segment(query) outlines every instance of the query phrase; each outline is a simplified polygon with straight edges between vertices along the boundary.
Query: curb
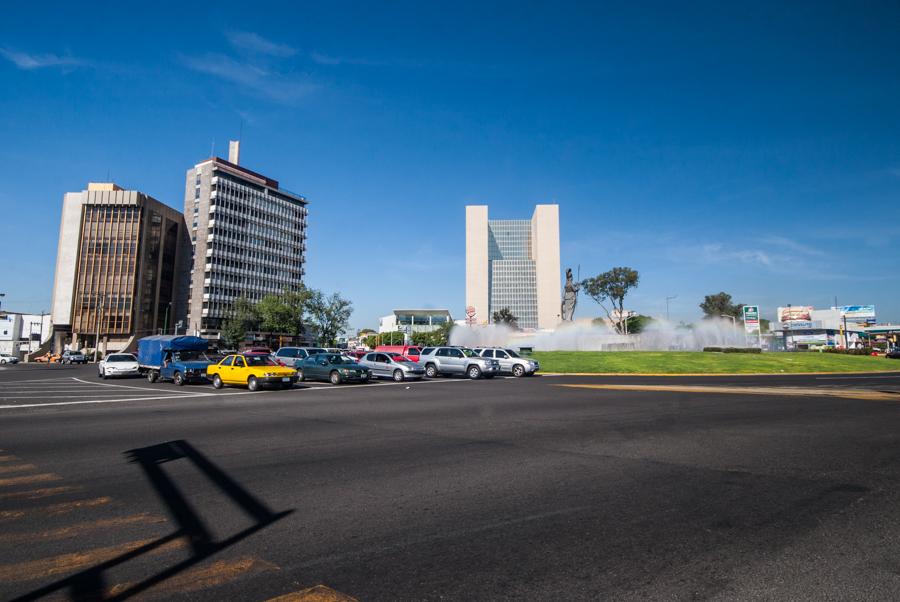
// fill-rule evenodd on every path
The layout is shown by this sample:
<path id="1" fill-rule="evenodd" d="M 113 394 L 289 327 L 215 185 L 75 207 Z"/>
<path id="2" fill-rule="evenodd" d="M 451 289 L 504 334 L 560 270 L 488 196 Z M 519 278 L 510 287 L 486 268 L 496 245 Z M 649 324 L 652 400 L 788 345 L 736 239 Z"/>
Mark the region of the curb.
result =
<path id="1" fill-rule="evenodd" d="M 542 376 L 605 376 L 656 377 L 723 377 L 746 376 L 804 376 L 827 375 L 868 376 L 900 373 L 895 370 L 885 370 L 883 371 L 849 372 L 795 372 L 761 373 L 748 372 L 744 373 L 634 373 L 612 372 L 542 372 Z"/>

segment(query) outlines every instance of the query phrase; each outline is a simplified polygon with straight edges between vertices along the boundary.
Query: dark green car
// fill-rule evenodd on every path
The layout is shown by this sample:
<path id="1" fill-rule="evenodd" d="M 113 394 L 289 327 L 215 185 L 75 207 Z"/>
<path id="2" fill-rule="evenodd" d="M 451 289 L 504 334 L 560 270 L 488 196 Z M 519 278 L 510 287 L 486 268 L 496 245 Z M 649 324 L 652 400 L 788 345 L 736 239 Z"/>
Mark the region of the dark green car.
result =
<path id="1" fill-rule="evenodd" d="M 301 362 L 295 364 L 299 381 L 310 380 L 328 381 L 335 385 L 347 382 L 358 382 L 365 383 L 369 381 L 372 373 L 365 367 L 360 365 L 350 358 L 336 353 L 319 353 L 308 357 Z"/>

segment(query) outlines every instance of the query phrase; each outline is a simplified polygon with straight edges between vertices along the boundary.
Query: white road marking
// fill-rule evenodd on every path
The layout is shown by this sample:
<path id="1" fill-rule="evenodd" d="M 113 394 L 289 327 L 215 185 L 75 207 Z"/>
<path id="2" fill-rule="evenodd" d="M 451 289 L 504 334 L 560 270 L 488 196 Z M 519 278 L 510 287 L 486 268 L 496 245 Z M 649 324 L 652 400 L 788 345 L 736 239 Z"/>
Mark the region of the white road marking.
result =
<path id="1" fill-rule="evenodd" d="M 61 402 L 54 402 L 38 404 L 18 404 L 0 405 L 0 409 L 8 409 L 31 408 L 59 406 L 73 405 L 115 403 L 134 401 L 174 399 L 182 399 L 198 397 L 215 397 L 239 395 L 252 395 L 256 392 L 242 391 L 227 393 L 198 393 L 182 395 L 175 395 L 147 397 L 135 397 L 115 399 L 81 400 L 77 401 Z"/>
<path id="2" fill-rule="evenodd" d="M 158 390 L 146 387 L 142 387 L 126 385 L 120 385 L 108 383 L 86 381 L 79 378 L 73 378 L 73 380 L 85 384 L 104 387 L 115 387 L 122 388 L 135 389 L 145 391 L 153 391 Z M 172 392 L 178 393 L 178 391 L 174 391 Z"/>
<path id="3" fill-rule="evenodd" d="M 874 375 L 870 376 L 866 375 L 859 375 L 857 376 L 838 376 L 820 377 L 816 377 L 816 380 L 838 380 L 861 379 L 896 379 L 900 378 L 900 375 Z"/>

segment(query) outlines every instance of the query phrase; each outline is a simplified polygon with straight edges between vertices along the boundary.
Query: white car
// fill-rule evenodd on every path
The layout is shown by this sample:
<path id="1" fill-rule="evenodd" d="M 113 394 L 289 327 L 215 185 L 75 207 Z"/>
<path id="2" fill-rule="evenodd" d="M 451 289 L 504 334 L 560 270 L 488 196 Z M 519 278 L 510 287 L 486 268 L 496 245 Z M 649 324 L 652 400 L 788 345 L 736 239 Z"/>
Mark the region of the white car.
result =
<path id="1" fill-rule="evenodd" d="M 138 361 L 136 357 L 132 354 L 126 353 L 115 353 L 109 355 L 98 363 L 98 377 L 105 379 L 110 377 L 129 376 L 140 376 Z"/>
<path id="2" fill-rule="evenodd" d="M 0 365 L 8 364 L 15 364 L 19 361 L 17 357 L 7 354 L 0 354 Z"/>

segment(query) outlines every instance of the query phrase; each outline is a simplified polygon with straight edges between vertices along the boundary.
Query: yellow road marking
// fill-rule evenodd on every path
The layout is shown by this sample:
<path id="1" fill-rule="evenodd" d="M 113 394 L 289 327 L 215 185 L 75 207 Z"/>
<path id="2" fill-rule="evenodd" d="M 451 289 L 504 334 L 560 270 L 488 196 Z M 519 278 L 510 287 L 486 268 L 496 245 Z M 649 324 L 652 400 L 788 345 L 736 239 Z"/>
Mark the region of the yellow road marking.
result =
<path id="1" fill-rule="evenodd" d="M 900 401 L 900 394 L 868 390 L 777 387 L 706 386 L 702 385 L 638 385 L 616 384 L 562 384 L 556 386 L 572 388 L 595 389 L 625 391 L 687 392 L 691 393 L 734 394 L 742 394 L 776 396 L 801 396 L 834 397 L 869 400 L 887 400 Z"/>
<path id="2" fill-rule="evenodd" d="M 7 499 L 27 499 L 32 500 L 82 490 L 82 486 L 61 486 L 50 488 L 42 488 L 31 490 L 4 493 L 0 493 L 0 500 Z"/>
<path id="3" fill-rule="evenodd" d="M 356 598 L 347 595 L 336 591 L 323 585 L 318 585 L 299 591 L 286 594 L 268 600 L 265 602 L 359 602 Z"/>
<path id="4" fill-rule="evenodd" d="M 51 473 L 41 473 L 41 474 L 4 478 L 0 478 L 0 487 L 43 482 L 61 480 L 61 476 Z"/>
<path id="5" fill-rule="evenodd" d="M 0 456 L 0 462 L 5 462 L 12 461 L 20 459 L 19 458 L 13 455 L 4 455 Z"/>
<path id="6" fill-rule="evenodd" d="M 157 540 L 147 539 L 130 542 L 123 544 L 80 552 L 65 554 L 52 557 L 0 566 L 0 582 L 16 582 L 36 580 L 64 574 L 107 561 L 152 543 Z M 179 538 L 148 551 L 153 554 L 182 548 L 186 545 L 184 538 Z"/>
<path id="7" fill-rule="evenodd" d="M 107 497 L 100 497 L 91 499 L 78 500 L 51 505 L 43 507 L 30 508 L 24 511 L 20 510 L 8 511 L 0 512 L 0 519 L 7 519 L 20 518 L 27 513 L 40 516 L 53 516 L 70 513 L 77 510 L 105 505 L 111 502 L 113 498 Z"/>
<path id="8" fill-rule="evenodd" d="M 227 583 L 245 575 L 278 570 L 277 566 L 268 562 L 252 557 L 244 557 L 234 560 L 220 560 L 205 566 L 193 568 L 168 579 L 152 588 L 150 592 L 183 593 L 188 593 L 202 590 Z M 114 585 L 108 592 L 109 597 L 119 595 L 134 586 L 133 582 Z"/>
<path id="9" fill-rule="evenodd" d="M 143 513 L 126 517 L 107 519 L 85 522 L 69 526 L 36 533 L 0 534 L 0 542 L 7 543 L 30 543 L 66 539 L 89 532 L 102 529 L 126 527 L 133 524 L 150 524 L 166 522 L 166 518 Z"/>
<path id="10" fill-rule="evenodd" d="M 21 472 L 29 470 L 34 470 L 36 467 L 32 464 L 19 464 L 21 465 L 0 466 L 0 474 L 7 474 L 17 472 Z"/>

